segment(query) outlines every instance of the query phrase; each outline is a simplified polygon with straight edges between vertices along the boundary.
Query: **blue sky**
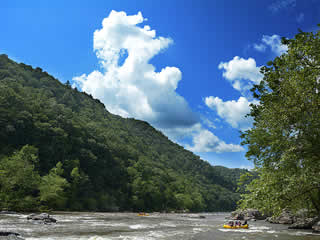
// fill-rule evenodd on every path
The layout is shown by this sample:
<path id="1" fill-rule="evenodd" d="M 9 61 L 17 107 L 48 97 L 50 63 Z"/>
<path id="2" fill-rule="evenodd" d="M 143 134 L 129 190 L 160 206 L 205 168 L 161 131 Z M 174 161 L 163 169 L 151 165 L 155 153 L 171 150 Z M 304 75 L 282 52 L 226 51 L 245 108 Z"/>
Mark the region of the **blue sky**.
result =
<path id="1" fill-rule="evenodd" d="M 299 28 L 305 31 L 315 31 L 320 20 L 320 0 L 232 0 L 217 1 L 211 0 L 181 0 L 126 1 L 122 0 L 80 1 L 31 1 L 2 0 L 0 10 L 0 53 L 5 53 L 14 60 L 42 68 L 63 82 L 69 81 L 78 88 L 91 94 L 102 101 L 110 112 L 126 117 L 132 117 L 148 121 L 172 139 L 214 165 L 221 165 L 229 167 L 252 167 L 252 163 L 245 159 L 246 148 L 240 145 L 239 131 L 250 128 L 251 121 L 243 117 L 249 110 L 249 103 L 256 103 L 249 92 L 249 87 L 261 80 L 260 67 L 286 51 L 286 47 L 280 44 L 280 37 L 293 37 Z"/>

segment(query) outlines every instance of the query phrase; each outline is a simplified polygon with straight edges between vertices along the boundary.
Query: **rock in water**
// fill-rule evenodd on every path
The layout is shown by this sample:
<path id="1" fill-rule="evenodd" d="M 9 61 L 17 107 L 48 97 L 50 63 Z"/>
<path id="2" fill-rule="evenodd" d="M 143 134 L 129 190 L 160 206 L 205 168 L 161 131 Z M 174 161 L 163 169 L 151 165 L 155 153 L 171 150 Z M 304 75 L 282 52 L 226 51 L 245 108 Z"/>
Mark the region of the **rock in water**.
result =
<path id="1" fill-rule="evenodd" d="M 314 233 L 320 233 L 320 221 L 319 221 L 315 223 L 312 227 Z"/>
<path id="2" fill-rule="evenodd" d="M 295 222 L 288 227 L 290 229 L 311 229 L 313 224 L 315 223 L 315 219 L 313 218 L 298 218 Z"/>
<path id="3" fill-rule="evenodd" d="M 265 220 L 269 222 L 271 223 L 280 224 L 293 224 L 294 222 L 294 218 L 293 214 L 289 211 L 287 210 L 283 210 L 281 214 L 279 215 L 281 216 L 275 217 L 270 217 Z"/>
<path id="4" fill-rule="evenodd" d="M 198 218 L 202 219 L 207 218 L 203 215 L 193 214 L 183 214 L 185 215 L 181 215 L 181 217 L 194 218 Z"/>
<path id="5" fill-rule="evenodd" d="M 20 238 L 20 234 L 14 232 L 10 232 L 0 231 L 0 240 L 24 240 L 21 236 Z"/>
<path id="6" fill-rule="evenodd" d="M 261 213 L 259 210 L 255 209 L 246 209 L 242 210 L 237 210 L 231 213 L 231 218 L 235 220 L 262 220 L 266 219 L 266 216 L 262 214 Z"/>
<path id="7" fill-rule="evenodd" d="M 33 213 L 27 216 L 27 218 L 28 220 L 41 221 L 44 223 L 55 223 L 57 220 L 51 217 L 50 216 L 49 214 L 45 213 L 37 214 Z"/>
<path id="8" fill-rule="evenodd" d="M 312 226 L 320 219 L 317 217 L 315 218 L 297 218 L 295 222 L 287 228 L 292 229 L 312 229 Z"/>

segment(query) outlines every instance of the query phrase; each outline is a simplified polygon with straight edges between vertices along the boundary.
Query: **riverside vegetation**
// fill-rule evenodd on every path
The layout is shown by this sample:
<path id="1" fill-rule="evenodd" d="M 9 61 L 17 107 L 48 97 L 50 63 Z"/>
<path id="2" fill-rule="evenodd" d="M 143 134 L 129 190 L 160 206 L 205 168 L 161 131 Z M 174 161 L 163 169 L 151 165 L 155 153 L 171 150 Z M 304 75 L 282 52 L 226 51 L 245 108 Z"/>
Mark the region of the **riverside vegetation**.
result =
<path id="1" fill-rule="evenodd" d="M 260 104 L 252 105 L 250 115 L 254 119 L 253 128 L 242 134 L 243 144 L 248 144 L 248 151 L 246 156 L 254 162 L 256 172 L 260 176 L 248 184 L 244 184 L 242 187 L 246 186 L 246 193 L 242 195 L 240 203 L 241 208 L 253 207 L 270 214 L 277 215 L 284 211 L 298 212 L 302 209 L 307 210 L 311 216 L 320 216 L 320 110 L 320 31 L 315 33 L 300 31 L 293 39 L 283 39 L 282 43 L 288 46 L 288 52 L 278 57 L 261 69 L 264 76 L 263 80 L 251 90 Z M 241 179 L 246 180 L 245 174 Z"/>
<path id="2" fill-rule="evenodd" d="M 69 83 L 63 84 L 39 68 L 34 69 L 30 66 L 12 61 L 5 55 L 0 55 L 0 209 L 20 211 L 51 210 L 94 211 L 165 211 L 178 210 L 201 211 L 228 211 L 234 209 L 241 196 L 236 191 L 236 182 L 240 175 L 249 171 L 241 169 L 229 169 L 211 165 L 177 144 L 173 143 L 163 134 L 145 122 L 133 119 L 126 119 L 109 113 L 100 101 L 85 93 L 72 88 Z"/>

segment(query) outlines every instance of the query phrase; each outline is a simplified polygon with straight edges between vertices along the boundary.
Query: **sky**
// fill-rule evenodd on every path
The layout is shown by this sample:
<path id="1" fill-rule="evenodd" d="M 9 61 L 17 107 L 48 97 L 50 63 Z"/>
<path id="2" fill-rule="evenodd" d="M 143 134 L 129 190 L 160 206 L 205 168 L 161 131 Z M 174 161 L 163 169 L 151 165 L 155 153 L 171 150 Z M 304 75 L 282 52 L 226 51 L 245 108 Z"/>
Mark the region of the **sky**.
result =
<path id="1" fill-rule="evenodd" d="M 125 117 L 131 117 L 149 122 L 153 126 L 161 131 L 171 139 L 213 165 L 220 165 L 232 168 L 252 168 L 254 164 L 245 158 L 247 147 L 241 145 L 240 132 L 252 128 L 252 119 L 244 117 L 250 112 L 250 103 L 259 104 L 251 95 L 250 88 L 261 81 L 263 77 L 259 69 L 269 61 L 286 52 L 287 47 L 281 44 L 281 37 L 292 38 L 300 29 L 307 32 L 316 31 L 320 22 L 320 0 L 183 0 L 93 0 L 89 1 L 73 0 L 66 1 L 60 0 L 51 1 L 43 0 L 2 0 L 0 8 L 0 54 L 6 54 L 13 60 L 41 68 L 64 83 L 69 80 L 73 87 L 86 92 L 103 102 L 109 112 Z"/>

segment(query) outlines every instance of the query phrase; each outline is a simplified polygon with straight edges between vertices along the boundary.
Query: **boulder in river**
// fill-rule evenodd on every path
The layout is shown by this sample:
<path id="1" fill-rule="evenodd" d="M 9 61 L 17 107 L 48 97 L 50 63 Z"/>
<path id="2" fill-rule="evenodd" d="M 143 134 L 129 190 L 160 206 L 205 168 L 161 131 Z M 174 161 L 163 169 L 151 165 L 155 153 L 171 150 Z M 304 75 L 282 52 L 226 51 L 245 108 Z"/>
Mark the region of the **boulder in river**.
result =
<path id="1" fill-rule="evenodd" d="M 284 209 L 280 215 L 276 217 L 270 217 L 265 220 L 268 222 L 278 224 L 293 224 L 295 222 L 295 218 L 292 213 L 288 210 Z"/>
<path id="2" fill-rule="evenodd" d="M 183 214 L 185 215 L 181 215 L 181 217 L 191 218 L 202 219 L 207 218 L 203 215 L 193 214 Z"/>
<path id="3" fill-rule="evenodd" d="M 24 240 L 21 236 L 20 238 L 20 234 L 14 232 L 0 231 L 0 240 Z"/>
<path id="4" fill-rule="evenodd" d="M 40 221 L 44 223 L 55 223 L 57 220 L 51 217 L 50 216 L 49 214 L 45 213 L 37 214 L 33 213 L 27 216 L 28 221 L 29 220 Z"/>
<path id="5" fill-rule="evenodd" d="M 312 229 L 313 225 L 315 225 L 319 219 L 318 217 L 314 218 L 298 218 L 294 220 L 296 221 L 287 228 L 291 229 Z"/>
<path id="6" fill-rule="evenodd" d="M 243 210 L 237 210 L 231 213 L 231 218 L 235 220 L 262 220 L 266 219 L 266 216 L 262 214 L 259 210 L 255 209 L 245 209 Z"/>
<path id="7" fill-rule="evenodd" d="M 320 221 L 317 221 L 312 227 L 314 233 L 320 233 Z"/>

